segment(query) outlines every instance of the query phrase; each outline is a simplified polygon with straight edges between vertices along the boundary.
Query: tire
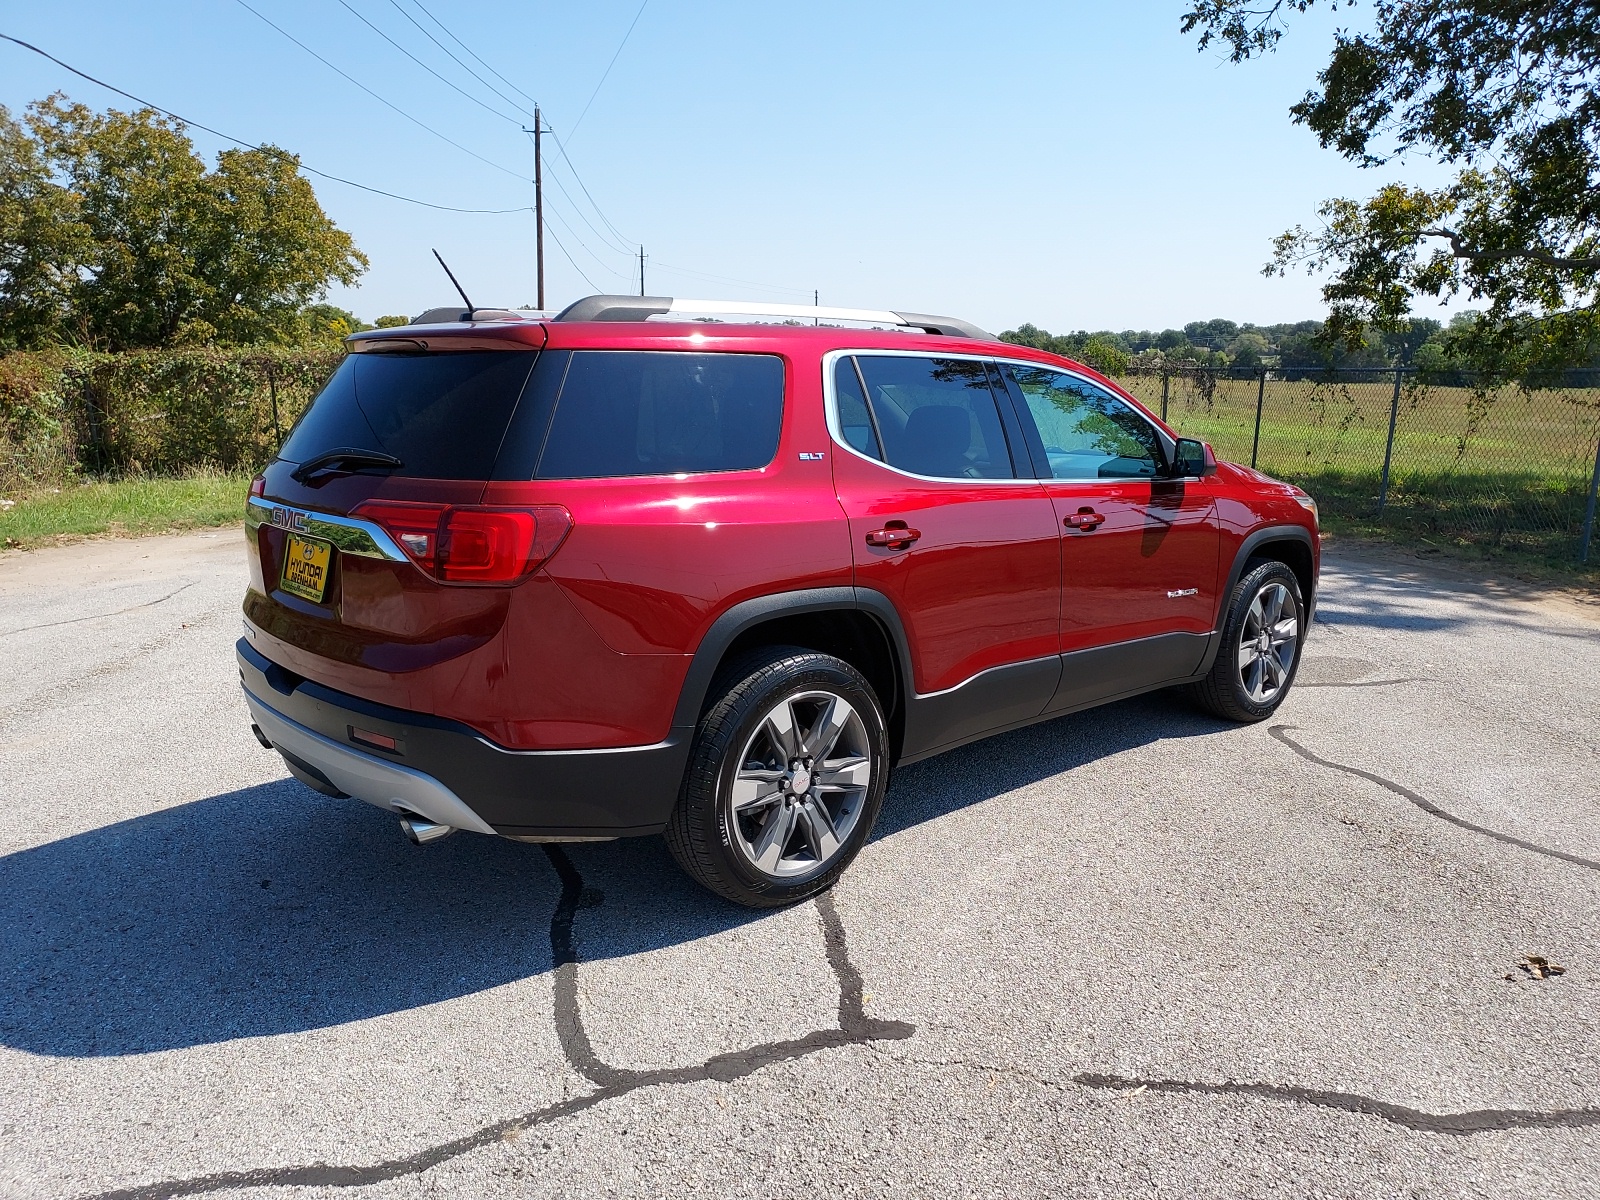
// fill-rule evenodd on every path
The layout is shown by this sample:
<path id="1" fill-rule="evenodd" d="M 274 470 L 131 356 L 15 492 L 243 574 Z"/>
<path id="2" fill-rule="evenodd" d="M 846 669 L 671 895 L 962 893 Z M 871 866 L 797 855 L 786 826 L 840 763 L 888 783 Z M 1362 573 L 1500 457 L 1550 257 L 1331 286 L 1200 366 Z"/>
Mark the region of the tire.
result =
<path id="1" fill-rule="evenodd" d="M 776 907 L 797 902 L 831 887 L 869 837 L 883 801 L 889 766 L 888 736 L 881 705 L 866 679 L 848 663 L 828 655 L 793 647 L 765 648 L 728 666 L 712 685 L 717 698 L 699 722 L 678 801 L 663 833 L 672 855 L 689 876 L 717 895 L 750 907 Z"/>
<path id="2" fill-rule="evenodd" d="M 1305 608 L 1297 578 L 1290 568 L 1279 561 L 1261 561 L 1248 568 L 1233 590 L 1219 648 L 1213 665 L 1204 679 L 1188 686 L 1187 695 L 1204 710 L 1218 717 L 1239 722 L 1258 722 L 1272 715 L 1288 693 L 1297 671 L 1306 634 Z M 1272 618 L 1275 606 L 1278 615 L 1263 626 L 1263 618 Z"/>

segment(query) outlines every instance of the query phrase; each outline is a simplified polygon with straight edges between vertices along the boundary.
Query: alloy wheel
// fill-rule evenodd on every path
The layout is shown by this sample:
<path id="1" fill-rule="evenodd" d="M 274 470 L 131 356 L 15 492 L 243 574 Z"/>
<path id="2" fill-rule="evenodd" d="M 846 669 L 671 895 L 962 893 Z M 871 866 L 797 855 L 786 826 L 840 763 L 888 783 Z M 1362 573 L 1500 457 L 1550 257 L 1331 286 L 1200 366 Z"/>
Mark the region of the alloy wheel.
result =
<path id="1" fill-rule="evenodd" d="M 1251 603 L 1242 626 L 1237 658 L 1240 677 L 1246 695 L 1255 704 L 1270 704 L 1286 686 L 1299 644 L 1300 618 L 1298 603 L 1285 583 L 1274 581 L 1262 587 Z"/>
<path id="2" fill-rule="evenodd" d="M 753 868 L 771 878 L 785 878 L 812 873 L 838 857 L 857 823 L 872 780 L 871 745 L 863 719 L 848 700 L 830 691 L 805 691 L 777 702 L 760 721 L 743 749 L 731 785 L 731 800 L 727 818 L 733 844 Z"/>

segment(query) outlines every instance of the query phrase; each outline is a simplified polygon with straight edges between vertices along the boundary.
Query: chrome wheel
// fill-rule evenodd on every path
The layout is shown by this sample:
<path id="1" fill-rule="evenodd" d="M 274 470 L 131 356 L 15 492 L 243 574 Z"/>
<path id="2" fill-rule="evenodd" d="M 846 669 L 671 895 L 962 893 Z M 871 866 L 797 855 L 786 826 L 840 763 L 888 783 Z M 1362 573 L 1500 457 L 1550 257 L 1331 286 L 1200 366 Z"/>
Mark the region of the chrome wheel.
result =
<path id="1" fill-rule="evenodd" d="M 1270 704 L 1285 688 L 1298 649 L 1300 626 L 1298 602 L 1284 583 L 1274 581 L 1261 588 L 1251 603 L 1242 626 L 1238 651 L 1238 667 L 1245 694 L 1256 704 Z"/>
<path id="2" fill-rule="evenodd" d="M 871 743 L 862 717 L 846 699 L 829 691 L 806 691 L 780 701 L 759 722 L 740 755 L 733 779 L 727 819 L 732 843 L 753 868 L 769 877 L 784 878 L 815 872 L 838 856 L 856 826 L 872 780 Z"/>

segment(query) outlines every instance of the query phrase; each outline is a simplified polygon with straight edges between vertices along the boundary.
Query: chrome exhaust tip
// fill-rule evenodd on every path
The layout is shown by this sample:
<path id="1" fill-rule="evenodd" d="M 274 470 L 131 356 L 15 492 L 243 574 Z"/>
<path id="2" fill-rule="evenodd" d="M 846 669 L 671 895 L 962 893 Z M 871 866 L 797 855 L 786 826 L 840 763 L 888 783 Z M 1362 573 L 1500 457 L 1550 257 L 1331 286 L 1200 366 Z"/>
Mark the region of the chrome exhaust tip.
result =
<path id="1" fill-rule="evenodd" d="M 415 845 L 423 845 L 440 840 L 456 832 L 455 827 L 429 821 L 423 818 L 407 815 L 400 818 L 400 827 L 405 836 Z"/>

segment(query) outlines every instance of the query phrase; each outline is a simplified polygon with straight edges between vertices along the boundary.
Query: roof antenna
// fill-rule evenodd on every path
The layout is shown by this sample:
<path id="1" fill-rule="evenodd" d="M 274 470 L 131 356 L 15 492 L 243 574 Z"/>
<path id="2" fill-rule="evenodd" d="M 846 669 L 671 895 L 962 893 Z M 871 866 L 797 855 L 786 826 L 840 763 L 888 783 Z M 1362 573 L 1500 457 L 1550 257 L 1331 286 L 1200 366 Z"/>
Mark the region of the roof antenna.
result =
<path id="1" fill-rule="evenodd" d="M 431 250 L 467 306 L 466 319 L 469 323 L 474 320 L 475 307 L 445 261 L 436 249 Z"/>

